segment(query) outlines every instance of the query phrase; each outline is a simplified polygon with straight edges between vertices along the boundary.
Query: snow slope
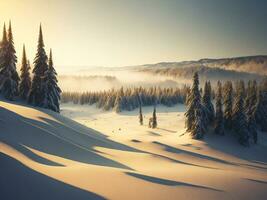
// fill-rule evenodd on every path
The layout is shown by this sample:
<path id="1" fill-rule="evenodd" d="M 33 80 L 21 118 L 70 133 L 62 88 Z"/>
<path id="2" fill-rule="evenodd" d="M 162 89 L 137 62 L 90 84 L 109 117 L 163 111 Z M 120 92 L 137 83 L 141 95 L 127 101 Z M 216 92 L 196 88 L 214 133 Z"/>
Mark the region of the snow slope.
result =
<path id="1" fill-rule="evenodd" d="M 137 111 L 119 113 L 98 111 L 92 106 L 81 106 L 70 104 L 62 105 L 62 115 L 45 110 L 0 101 L 0 193 L 1 199 L 95 199 L 219 199 L 267 199 L 267 146 L 262 142 L 249 148 L 245 148 L 237 144 L 234 138 L 229 136 L 221 137 L 208 134 L 204 141 L 191 140 L 184 132 L 184 107 L 180 105 L 172 108 L 158 107 L 158 128 L 153 130 L 138 124 Z M 145 124 L 151 114 L 152 108 L 147 106 L 144 110 Z M 265 136 L 261 135 L 261 141 L 266 140 Z M 61 115 L 69 116 L 72 120 Z"/>

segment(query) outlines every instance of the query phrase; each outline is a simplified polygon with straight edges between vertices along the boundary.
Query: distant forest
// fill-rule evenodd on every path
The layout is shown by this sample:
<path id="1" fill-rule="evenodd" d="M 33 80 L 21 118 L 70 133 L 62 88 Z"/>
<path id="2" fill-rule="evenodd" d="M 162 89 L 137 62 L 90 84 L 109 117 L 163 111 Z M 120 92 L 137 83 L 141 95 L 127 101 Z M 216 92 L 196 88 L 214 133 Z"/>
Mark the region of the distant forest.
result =
<path id="1" fill-rule="evenodd" d="M 120 112 L 124 110 L 130 111 L 136 108 L 138 108 L 139 104 L 138 99 L 140 98 L 143 106 L 148 106 L 156 104 L 161 104 L 167 106 L 172 106 L 178 103 L 185 103 L 186 95 L 189 91 L 189 87 L 185 86 L 179 88 L 168 88 L 152 87 L 148 88 L 138 87 L 125 88 L 106 90 L 108 91 L 90 92 L 81 92 L 83 93 L 75 92 L 63 92 L 61 96 L 61 102 L 63 103 L 72 102 L 76 104 L 80 104 L 82 105 L 87 104 L 89 105 L 96 104 L 97 107 L 106 110 L 115 110 L 116 112 Z"/>

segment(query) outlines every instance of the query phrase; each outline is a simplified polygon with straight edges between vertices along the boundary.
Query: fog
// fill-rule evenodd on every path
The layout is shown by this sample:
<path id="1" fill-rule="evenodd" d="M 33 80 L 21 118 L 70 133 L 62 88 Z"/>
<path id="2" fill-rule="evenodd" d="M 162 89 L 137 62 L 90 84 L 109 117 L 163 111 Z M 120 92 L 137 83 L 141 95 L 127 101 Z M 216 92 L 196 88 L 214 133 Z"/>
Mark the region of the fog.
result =
<path id="1" fill-rule="evenodd" d="M 72 92 L 76 92 L 97 91 L 106 90 L 114 88 L 127 87 L 140 87 L 138 86 L 147 87 L 152 87 L 156 86 L 165 87 L 178 87 L 191 82 L 191 80 L 181 79 L 177 79 L 161 75 L 156 75 L 148 73 L 142 72 L 133 71 L 121 69 L 107 69 L 99 68 L 101 69 L 82 70 L 74 72 L 63 73 L 59 73 L 59 84 L 61 88 L 65 93 L 67 91 Z"/>

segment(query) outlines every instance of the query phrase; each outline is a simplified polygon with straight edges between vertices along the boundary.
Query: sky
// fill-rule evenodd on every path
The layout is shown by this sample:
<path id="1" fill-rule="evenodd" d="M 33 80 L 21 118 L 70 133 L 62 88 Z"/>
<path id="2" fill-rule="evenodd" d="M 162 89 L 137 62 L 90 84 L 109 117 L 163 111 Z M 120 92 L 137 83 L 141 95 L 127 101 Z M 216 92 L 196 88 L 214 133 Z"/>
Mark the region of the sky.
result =
<path id="1" fill-rule="evenodd" d="M 39 24 L 42 23 L 44 39 L 47 52 L 52 48 L 55 65 L 60 67 L 75 66 L 95 66 L 114 67 L 173 61 L 195 60 L 202 58 L 217 58 L 267 54 L 267 1 L 263 0 L 44 0 L 0 0 L 0 25 L 12 21 L 14 40 L 18 58 L 20 63 L 23 43 L 25 43 L 28 57 L 32 63 L 36 50 Z"/>

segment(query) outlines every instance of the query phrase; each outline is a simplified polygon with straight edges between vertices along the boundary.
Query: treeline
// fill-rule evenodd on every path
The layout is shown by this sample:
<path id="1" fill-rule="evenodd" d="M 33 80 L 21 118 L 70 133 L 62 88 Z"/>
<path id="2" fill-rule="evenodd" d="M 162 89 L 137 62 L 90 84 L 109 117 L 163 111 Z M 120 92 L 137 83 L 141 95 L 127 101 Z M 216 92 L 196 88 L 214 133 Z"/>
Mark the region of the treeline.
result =
<path id="1" fill-rule="evenodd" d="M 47 108 L 59 112 L 59 108 L 60 96 L 61 91 L 57 84 L 57 74 L 54 68 L 53 64 L 52 53 L 51 48 L 50 51 L 49 60 L 45 51 L 44 46 L 42 30 L 40 25 L 37 52 L 33 64 L 32 77 L 30 70 L 31 69 L 29 60 L 27 59 L 25 47 L 23 44 L 23 51 L 20 77 L 17 71 L 17 58 L 15 49 L 14 44 L 11 23 L 9 23 L 9 27 L 6 32 L 6 27 L 4 24 L 3 31 L 3 35 L 2 40 L 0 44 L 0 92 L 6 99 L 10 100 L 14 100 L 19 98 L 25 100 L 32 105 Z"/>
<path id="2" fill-rule="evenodd" d="M 72 102 L 76 104 L 80 104 L 82 105 L 87 104 L 91 105 L 95 103 L 97 107 L 105 110 L 109 110 L 113 109 L 117 112 L 120 112 L 124 110 L 130 111 L 134 109 L 139 107 L 139 96 L 142 101 L 142 106 L 148 106 L 156 104 L 154 103 L 161 104 L 167 106 L 172 106 L 178 103 L 185 103 L 186 95 L 190 89 L 186 86 L 179 88 L 166 88 L 154 87 L 146 88 L 140 87 L 136 88 L 136 87 L 127 88 L 113 89 L 105 91 L 93 92 L 85 92 L 81 93 L 75 92 L 63 92 L 61 96 L 61 102 L 63 103 Z"/>
<path id="3" fill-rule="evenodd" d="M 224 85 L 218 80 L 215 96 L 215 110 L 212 101 L 212 92 L 210 82 L 206 82 L 204 88 L 203 95 L 201 95 L 199 88 L 199 80 L 198 73 L 194 73 L 193 84 L 188 94 L 186 102 L 187 108 L 185 115 L 186 119 L 185 123 L 187 130 L 191 134 L 192 138 L 199 139 L 203 138 L 204 134 L 208 132 L 208 128 L 211 128 L 215 134 L 224 135 L 226 130 L 231 133 L 236 135 L 241 145 L 249 146 L 251 142 L 257 143 L 258 139 L 258 130 L 267 131 L 267 80 L 263 80 L 259 85 L 256 81 L 249 81 L 246 87 L 244 81 L 237 81 L 234 87 L 231 81 L 224 82 Z"/>

